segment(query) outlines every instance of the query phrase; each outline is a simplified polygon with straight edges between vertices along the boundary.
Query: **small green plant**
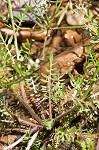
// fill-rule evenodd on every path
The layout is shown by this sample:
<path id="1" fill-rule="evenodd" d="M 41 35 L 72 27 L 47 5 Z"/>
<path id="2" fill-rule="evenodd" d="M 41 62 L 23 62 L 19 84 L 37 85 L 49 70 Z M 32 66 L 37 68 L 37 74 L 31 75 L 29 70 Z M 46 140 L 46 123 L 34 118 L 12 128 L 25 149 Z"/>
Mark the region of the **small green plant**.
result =
<path id="1" fill-rule="evenodd" d="M 65 87 L 64 80 L 63 81 L 62 76 L 60 76 L 59 72 L 55 67 L 55 63 L 53 61 L 53 55 L 51 52 L 49 61 L 49 69 L 46 68 L 46 73 L 47 71 L 48 75 L 44 74 L 42 74 L 43 78 L 42 81 L 47 84 L 44 86 L 42 86 L 42 91 L 44 94 L 44 96 L 43 101 L 47 99 L 49 102 L 49 108 L 50 116 L 50 120 L 52 120 L 52 103 L 55 103 L 57 106 L 58 104 L 62 99 L 65 91 Z"/>

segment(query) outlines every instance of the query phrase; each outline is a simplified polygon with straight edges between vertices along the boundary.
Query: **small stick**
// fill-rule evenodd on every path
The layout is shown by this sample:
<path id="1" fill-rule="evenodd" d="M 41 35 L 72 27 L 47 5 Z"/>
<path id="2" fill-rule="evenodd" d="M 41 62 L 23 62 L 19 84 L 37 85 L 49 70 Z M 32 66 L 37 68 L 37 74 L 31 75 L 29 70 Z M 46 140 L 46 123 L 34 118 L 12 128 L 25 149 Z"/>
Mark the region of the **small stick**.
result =
<path id="1" fill-rule="evenodd" d="M 39 131 L 38 131 L 33 135 L 28 143 L 26 150 L 30 150 L 30 149 L 32 145 L 36 139 L 38 135 Z"/>
<path id="2" fill-rule="evenodd" d="M 7 147 L 2 148 L 2 150 L 6 150 L 11 149 L 20 143 L 26 136 L 26 134 L 24 134 L 21 138 L 12 144 Z"/>

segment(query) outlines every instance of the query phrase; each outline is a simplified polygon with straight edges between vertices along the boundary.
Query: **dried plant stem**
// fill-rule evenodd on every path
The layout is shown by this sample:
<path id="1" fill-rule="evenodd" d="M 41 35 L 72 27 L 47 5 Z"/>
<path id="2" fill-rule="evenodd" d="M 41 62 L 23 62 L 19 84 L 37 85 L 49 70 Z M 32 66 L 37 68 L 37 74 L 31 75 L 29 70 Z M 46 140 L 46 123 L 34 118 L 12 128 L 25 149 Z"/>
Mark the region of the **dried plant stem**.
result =
<path id="1" fill-rule="evenodd" d="M 51 84 L 51 78 L 49 74 L 48 81 L 48 86 L 49 98 L 49 108 L 50 120 L 52 120 L 52 112 L 51 99 L 51 87 L 50 82 Z"/>
<path id="2" fill-rule="evenodd" d="M 7 111 L 12 117 L 14 119 L 17 121 L 18 121 L 18 123 L 27 125 L 33 127 L 43 128 L 42 127 L 41 125 L 33 124 L 33 123 L 22 119 L 17 117 L 18 116 L 16 116 L 11 112 L 7 109 Z M 15 121 L 4 120 L 0 120 L 0 122 L 8 123 L 13 124 L 14 122 Z M 11 130 L 13 130 L 12 128 Z"/>
<path id="3" fill-rule="evenodd" d="M 35 124 L 34 124 L 31 122 L 18 118 L 19 123 L 25 124 L 31 126 L 31 127 L 35 127 L 42 128 L 42 126 Z"/>
<path id="4" fill-rule="evenodd" d="M 36 139 L 38 135 L 39 131 L 38 131 L 33 135 L 28 143 L 26 150 L 30 150 L 30 149 L 32 145 Z"/>
<path id="5" fill-rule="evenodd" d="M 13 132 L 14 131 L 18 133 L 24 133 L 29 132 L 29 129 L 25 129 L 17 128 L 10 129 L 12 128 L 8 128 L 7 130 L 6 128 L 6 132 Z"/>
<path id="6" fill-rule="evenodd" d="M 70 26 L 62 27 L 58 27 L 50 28 L 50 30 L 60 30 L 73 29 L 82 29 L 80 28 L 85 29 L 87 27 L 84 25 L 82 26 Z"/>
<path id="7" fill-rule="evenodd" d="M 69 110 L 65 112 L 65 111 L 60 115 L 55 118 L 55 124 L 57 122 L 65 116 L 71 113 L 76 110 L 79 106 L 80 105 L 76 105 Z"/>
<path id="8" fill-rule="evenodd" d="M 15 46 L 16 53 L 17 59 L 18 61 L 19 59 L 19 52 L 18 47 L 17 36 L 16 29 L 14 24 L 14 20 L 12 11 L 12 7 L 11 0 L 8 0 L 9 12 L 11 19 L 12 26 L 14 37 L 15 42 L 14 40 Z"/>

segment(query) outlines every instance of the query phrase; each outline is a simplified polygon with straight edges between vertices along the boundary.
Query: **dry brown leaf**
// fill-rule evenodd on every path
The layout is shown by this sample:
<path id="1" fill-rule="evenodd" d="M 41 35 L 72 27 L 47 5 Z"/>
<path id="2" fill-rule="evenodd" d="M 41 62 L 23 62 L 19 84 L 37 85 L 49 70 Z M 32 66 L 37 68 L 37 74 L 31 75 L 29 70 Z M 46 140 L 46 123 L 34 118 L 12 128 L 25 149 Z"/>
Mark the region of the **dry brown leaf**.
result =
<path id="1" fill-rule="evenodd" d="M 63 75 L 68 74 L 68 72 L 74 71 L 73 70 L 75 66 L 75 64 L 82 62 L 82 61 L 84 58 L 84 56 L 83 56 L 85 52 L 85 48 L 84 46 L 85 44 L 90 42 L 90 39 L 84 39 L 83 41 L 78 44 L 77 44 L 74 46 L 65 50 L 65 51 L 58 55 L 54 57 L 53 63 L 56 63 L 54 67 L 60 70 L 62 76 Z M 49 75 L 48 74 L 48 72 L 46 72 L 45 68 L 49 69 L 49 62 L 48 62 L 42 66 L 38 71 L 39 75 L 41 75 L 41 73 Z"/>

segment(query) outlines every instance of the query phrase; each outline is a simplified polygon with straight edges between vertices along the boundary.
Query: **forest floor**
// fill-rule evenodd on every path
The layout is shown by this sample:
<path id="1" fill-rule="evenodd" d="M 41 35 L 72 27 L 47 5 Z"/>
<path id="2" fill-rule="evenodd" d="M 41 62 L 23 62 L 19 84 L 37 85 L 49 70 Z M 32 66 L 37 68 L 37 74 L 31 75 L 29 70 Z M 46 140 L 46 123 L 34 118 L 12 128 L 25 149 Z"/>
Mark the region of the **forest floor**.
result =
<path id="1" fill-rule="evenodd" d="M 0 99 L 0 131 L 1 129 L 0 138 L 0 150 L 30 150 L 28 149 L 37 150 L 99 150 L 99 2 L 91 0 L 79 1 L 76 4 L 76 0 L 71 1 L 65 0 L 61 1 L 55 0 L 57 1 L 51 1 L 48 7 L 48 11 L 44 16 L 40 16 L 32 12 L 35 16 L 32 20 L 24 21 L 24 18 L 27 14 L 27 8 L 31 11 L 31 7 L 27 5 L 23 15 L 22 13 L 13 20 L 11 13 L 12 11 L 10 6 L 14 6 L 8 2 L 10 19 L 8 22 L 2 21 L 0 23 Z M 0 9 L 4 8 L 1 4 Z M 5 8 L 7 9 L 6 5 L 4 4 Z"/>

